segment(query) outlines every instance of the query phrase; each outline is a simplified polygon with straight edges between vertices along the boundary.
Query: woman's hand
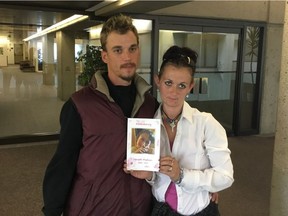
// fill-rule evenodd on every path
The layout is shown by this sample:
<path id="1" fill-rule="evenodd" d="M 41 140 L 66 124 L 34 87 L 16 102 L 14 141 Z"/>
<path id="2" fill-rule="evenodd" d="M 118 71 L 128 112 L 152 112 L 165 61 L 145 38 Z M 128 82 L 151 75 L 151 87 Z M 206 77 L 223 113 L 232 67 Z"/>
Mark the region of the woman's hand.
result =
<path id="1" fill-rule="evenodd" d="M 175 182 L 180 178 L 180 167 L 178 161 L 174 158 L 170 156 L 164 156 L 166 157 L 161 157 L 160 162 L 160 172 L 169 176 L 172 181 Z"/>
<path id="2" fill-rule="evenodd" d="M 216 191 L 216 193 L 210 193 L 211 197 L 211 201 L 216 203 L 217 205 L 219 200 L 219 195 Z"/>
<path id="3" fill-rule="evenodd" d="M 151 180 L 153 176 L 153 172 L 151 171 L 147 171 L 131 170 L 127 170 L 127 163 L 125 159 L 123 169 L 126 174 L 130 174 L 135 177 L 139 179 L 142 179 Z"/>

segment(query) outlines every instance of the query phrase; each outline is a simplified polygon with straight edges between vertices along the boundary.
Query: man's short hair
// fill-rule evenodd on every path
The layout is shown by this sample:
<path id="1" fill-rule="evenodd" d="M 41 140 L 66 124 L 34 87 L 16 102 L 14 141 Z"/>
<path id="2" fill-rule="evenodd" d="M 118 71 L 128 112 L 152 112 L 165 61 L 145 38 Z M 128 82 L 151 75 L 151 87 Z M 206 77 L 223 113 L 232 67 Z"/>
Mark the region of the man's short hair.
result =
<path id="1" fill-rule="evenodd" d="M 103 50 L 106 51 L 106 47 L 107 39 L 108 35 L 112 32 L 115 32 L 119 34 L 125 34 L 129 31 L 132 31 L 136 37 L 137 39 L 137 44 L 139 44 L 139 39 L 138 32 L 136 28 L 133 24 L 133 22 L 132 18 L 126 15 L 120 14 L 110 17 L 105 23 L 104 23 L 101 31 L 100 38 L 101 45 Z"/>

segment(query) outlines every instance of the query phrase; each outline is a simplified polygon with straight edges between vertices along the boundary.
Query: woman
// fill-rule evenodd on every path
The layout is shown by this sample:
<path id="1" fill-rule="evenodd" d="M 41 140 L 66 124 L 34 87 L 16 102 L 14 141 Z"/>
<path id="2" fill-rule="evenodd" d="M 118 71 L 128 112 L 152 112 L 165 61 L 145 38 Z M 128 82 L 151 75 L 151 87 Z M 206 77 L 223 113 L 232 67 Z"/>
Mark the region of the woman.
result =
<path id="1" fill-rule="evenodd" d="M 230 156 L 226 133 L 223 127 L 213 118 L 211 114 L 201 112 L 194 108 L 190 107 L 185 98 L 190 92 L 194 84 L 193 80 L 195 71 L 197 58 L 197 53 L 190 49 L 185 47 L 181 48 L 176 46 L 172 46 L 166 52 L 163 57 L 163 62 L 161 66 L 159 74 L 155 78 L 155 82 L 160 92 L 162 103 L 155 115 L 155 118 L 162 118 L 161 143 L 161 150 L 160 169 L 159 173 L 154 173 L 149 182 L 152 186 L 153 194 L 157 201 L 152 214 L 157 215 L 167 215 L 166 211 L 171 213 L 175 212 L 180 213 L 174 215 L 208 215 L 210 216 L 219 215 L 217 207 L 214 202 L 211 202 L 211 193 L 217 192 L 226 188 L 230 187 L 233 182 L 233 167 Z"/>
<path id="2" fill-rule="evenodd" d="M 220 124 L 211 114 L 202 112 L 194 108 L 190 107 L 185 98 L 190 92 L 194 84 L 193 80 L 197 58 L 197 53 L 190 49 L 185 47 L 181 48 L 176 46 L 171 46 L 166 52 L 163 57 L 163 61 L 158 76 L 155 77 L 155 82 L 160 92 L 162 103 L 156 113 L 155 118 L 162 119 L 161 138 L 161 154 L 159 172 L 140 172 L 134 171 L 130 174 L 138 178 L 144 178 L 151 184 L 153 194 L 155 198 L 155 204 L 152 215 L 162 216 L 186 215 L 209 216 L 219 216 L 217 204 L 211 200 L 211 193 L 215 193 L 231 186 L 233 182 L 233 167 L 230 156 L 226 133 L 224 129 Z"/>

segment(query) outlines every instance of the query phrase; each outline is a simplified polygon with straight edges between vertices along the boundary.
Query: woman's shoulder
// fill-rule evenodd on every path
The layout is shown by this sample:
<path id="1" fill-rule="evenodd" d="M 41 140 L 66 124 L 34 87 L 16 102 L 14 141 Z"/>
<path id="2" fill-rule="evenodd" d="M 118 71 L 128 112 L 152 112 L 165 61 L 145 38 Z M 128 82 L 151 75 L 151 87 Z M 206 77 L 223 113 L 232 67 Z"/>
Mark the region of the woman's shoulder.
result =
<path id="1" fill-rule="evenodd" d="M 210 119 L 214 119 L 213 115 L 211 113 L 199 110 L 200 109 L 191 106 L 186 102 L 185 102 L 183 110 L 183 114 L 185 117 L 189 119 L 189 117 L 192 121 L 195 120 L 199 120 L 206 121 Z"/>

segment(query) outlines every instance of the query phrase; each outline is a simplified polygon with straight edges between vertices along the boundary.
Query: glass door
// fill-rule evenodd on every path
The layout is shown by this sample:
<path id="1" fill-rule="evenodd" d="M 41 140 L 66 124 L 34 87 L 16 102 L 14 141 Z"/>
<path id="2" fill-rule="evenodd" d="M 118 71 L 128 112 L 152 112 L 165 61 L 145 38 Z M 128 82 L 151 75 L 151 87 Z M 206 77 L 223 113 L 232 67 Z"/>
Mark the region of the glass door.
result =
<path id="1" fill-rule="evenodd" d="M 252 130 L 258 132 L 259 123 L 258 119 L 260 110 L 259 109 L 259 100 L 260 80 L 261 64 L 262 48 L 261 44 L 262 44 L 261 32 L 264 29 L 257 26 L 247 26 L 245 30 L 244 38 L 245 46 L 244 44 L 243 63 L 243 74 L 241 78 L 242 82 L 241 82 L 239 100 L 239 108 L 240 106 L 239 115 L 239 119 L 238 130 L 242 133 L 248 133 Z"/>
<path id="2" fill-rule="evenodd" d="M 158 71 L 162 61 L 161 58 L 168 47 L 175 45 L 188 47 L 194 50 L 198 53 L 198 59 L 196 67 L 195 84 L 193 89 L 186 100 L 193 107 L 197 108 L 201 111 L 210 112 L 221 123 L 228 133 L 233 133 L 233 127 L 234 105 L 234 100 L 236 80 L 236 74 L 238 62 L 239 40 L 239 36 L 240 30 L 229 29 L 229 33 L 226 29 L 212 28 L 199 28 L 195 31 L 184 31 L 164 29 L 159 31 L 159 48 Z M 157 97 L 160 101 L 159 93 Z"/>

